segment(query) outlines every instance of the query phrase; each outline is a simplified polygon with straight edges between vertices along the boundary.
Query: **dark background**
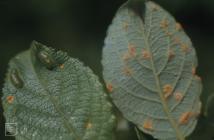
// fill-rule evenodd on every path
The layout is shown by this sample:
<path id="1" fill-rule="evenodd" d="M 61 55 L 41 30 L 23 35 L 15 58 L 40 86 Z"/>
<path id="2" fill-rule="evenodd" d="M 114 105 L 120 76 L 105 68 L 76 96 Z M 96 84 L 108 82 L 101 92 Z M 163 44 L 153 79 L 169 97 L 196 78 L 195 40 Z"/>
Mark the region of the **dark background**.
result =
<path id="1" fill-rule="evenodd" d="M 91 67 L 95 73 L 101 77 L 102 70 L 100 62 L 101 58 L 101 52 L 107 28 L 111 21 L 118 7 L 127 0 L 0 0 L 0 89 L 2 89 L 5 74 L 8 62 L 11 58 L 19 52 L 29 48 L 31 41 L 35 40 L 52 47 L 67 51 L 73 57 L 77 57 L 87 65 Z M 214 73 L 214 8 L 214 0 L 153 0 L 173 14 L 176 19 L 181 23 L 189 36 L 190 36 L 198 54 L 199 62 L 198 74 L 202 77 L 204 86 L 202 99 L 204 103 L 209 94 L 214 93 Z M 124 129 L 118 132 L 118 139 L 123 140 L 135 140 L 136 138 L 133 133 L 129 133 Z M 2 113 L 2 107 L 0 101 L 0 139 L 6 140 L 13 139 L 10 137 L 4 137 L 4 121 Z M 212 140 L 214 136 L 213 132 L 214 128 L 210 127 L 208 132 L 210 132 L 204 140 Z M 209 128 L 203 128 L 203 134 L 208 133 L 204 131 Z M 202 124 L 207 121 L 201 120 Z"/>

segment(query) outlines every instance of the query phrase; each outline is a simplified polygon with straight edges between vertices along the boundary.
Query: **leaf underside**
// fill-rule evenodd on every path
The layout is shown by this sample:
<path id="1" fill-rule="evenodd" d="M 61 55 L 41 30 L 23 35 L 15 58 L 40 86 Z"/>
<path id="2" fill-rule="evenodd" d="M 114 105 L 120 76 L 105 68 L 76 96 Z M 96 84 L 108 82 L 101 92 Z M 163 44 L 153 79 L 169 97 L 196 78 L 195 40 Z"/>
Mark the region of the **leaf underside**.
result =
<path id="1" fill-rule="evenodd" d="M 127 119 L 137 125 L 139 129 L 146 133 L 151 135 L 155 138 L 163 140 L 173 140 L 177 139 L 182 140 L 194 130 L 197 122 L 197 117 L 200 112 L 201 104 L 200 97 L 202 86 L 200 78 L 195 73 L 197 65 L 197 60 L 196 53 L 189 38 L 183 30 L 180 24 L 176 22 L 172 16 L 158 5 L 150 1 L 149 1 L 142 4 L 143 12 L 137 12 L 132 5 L 132 8 L 128 2 L 119 9 L 108 31 L 108 34 L 105 40 L 105 45 L 103 51 L 103 58 L 102 62 L 104 70 L 103 73 L 107 88 L 111 94 L 114 102 L 119 109 Z"/>
<path id="2" fill-rule="evenodd" d="M 60 51 L 56 51 L 41 44 L 36 42 L 34 42 L 29 50 L 19 54 L 10 61 L 8 72 L 4 86 L 3 91 L 4 94 L 2 98 L 4 110 L 4 115 L 6 119 L 6 123 L 17 123 L 17 135 L 15 136 L 17 140 L 93 140 L 97 139 L 102 140 L 113 140 L 113 131 L 115 118 L 111 111 L 111 105 L 107 100 L 103 88 L 99 82 L 98 79 L 88 67 L 83 66 L 83 64 L 77 60 L 69 57 L 66 53 Z M 10 132 L 10 129 L 6 130 Z"/>

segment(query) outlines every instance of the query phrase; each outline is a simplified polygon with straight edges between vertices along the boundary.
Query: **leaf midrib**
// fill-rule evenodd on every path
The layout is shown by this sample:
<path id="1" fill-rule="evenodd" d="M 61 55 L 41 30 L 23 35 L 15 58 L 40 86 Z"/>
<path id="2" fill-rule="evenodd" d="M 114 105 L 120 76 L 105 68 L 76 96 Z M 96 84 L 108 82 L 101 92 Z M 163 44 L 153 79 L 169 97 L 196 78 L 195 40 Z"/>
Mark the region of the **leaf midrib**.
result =
<path id="1" fill-rule="evenodd" d="M 151 54 L 151 59 L 150 59 L 152 67 L 151 69 L 152 69 L 153 74 L 155 78 L 156 85 L 158 89 L 157 90 L 159 91 L 157 91 L 160 97 L 164 112 L 166 113 L 166 115 L 169 120 L 169 121 L 174 129 L 176 134 L 176 138 L 178 138 L 180 140 L 185 140 L 184 136 L 183 136 L 178 127 L 175 121 L 171 115 L 167 103 L 165 101 L 165 97 L 164 99 L 163 93 L 161 89 L 159 77 L 159 75 L 156 71 L 156 70 L 153 58 L 153 54 Z M 144 39 L 145 39 L 145 43 L 144 43 L 149 52 L 151 52 L 151 51 L 148 39 L 149 38 L 145 35 L 143 24 L 141 19 L 140 26 L 141 24 L 141 30 L 140 34 L 141 32 Z M 127 13 L 129 14 L 128 10 Z"/>
<path id="2" fill-rule="evenodd" d="M 81 140 L 79 136 L 77 134 L 74 128 L 71 124 L 69 126 L 67 122 L 69 122 L 64 113 L 64 111 L 63 113 L 57 103 L 58 101 L 50 95 L 49 91 L 43 86 L 43 84 L 41 84 L 41 85 L 46 92 L 49 97 L 49 99 L 54 106 L 57 112 L 61 114 L 61 117 L 63 121 L 63 126 L 70 132 L 71 136 L 75 135 L 74 136 L 76 140 Z M 32 70 L 32 71 L 35 75 L 35 76 L 40 84 L 41 83 L 42 83 L 42 82 L 39 77 L 37 73 L 36 74 L 35 66 L 34 66 L 32 61 L 34 60 L 30 59 L 31 61 L 30 66 L 31 64 Z M 28 54 L 31 59 L 31 54 L 29 50 Z"/>
<path id="3" fill-rule="evenodd" d="M 156 84 L 158 89 L 157 88 L 163 107 L 164 111 L 166 114 L 170 122 L 176 133 L 176 137 L 180 140 L 185 140 L 185 139 L 182 134 L 178 128 L 178 127 L 175 121 L 171 116 L 167 103 L 165 101 L 165 97 L 164 99 L 163 93 L 161 89 L 159 77 L 158 73 L 156 71 L 155 64 L 154 66 L 153 54 L 151 53 L 151 57 L 150 61 L 152 66 L 153 76 L 154 74 Z M 149 43 L 148 39 L 145 34 L 143 26 L 143 24 L 141 21 L 141 31 L 142 35 L 145 40 L 145 43 L 144 43 L 149 52 L 151 52 L 150 46 Z"/>

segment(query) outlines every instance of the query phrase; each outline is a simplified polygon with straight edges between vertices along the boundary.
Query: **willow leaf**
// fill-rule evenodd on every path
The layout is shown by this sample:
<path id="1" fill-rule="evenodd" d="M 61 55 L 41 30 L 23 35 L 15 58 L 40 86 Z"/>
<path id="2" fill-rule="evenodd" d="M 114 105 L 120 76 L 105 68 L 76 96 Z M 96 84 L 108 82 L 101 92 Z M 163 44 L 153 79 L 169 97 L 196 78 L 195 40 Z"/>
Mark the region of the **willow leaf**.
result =
<path id="1" fill-rule="evenodd" d="M 143 2 L 139 0 L 130 0 L 119 9 L 111 25 L 108 30 L 108 34 L 105 40 L 105 45 L 103 51 L 103 58 L 102 62 L 104 69 L 103 73 L 107 88 L 111 94 L 114 102 L 119 109 L 127 119 L 137 125 L 139 129 L 146 133 L 151 135 L 155 138 L 163 140 L 182 140 L 194 130 L 197 122 L 197 117 L 200 112 L 201 104 L 199 97 L 200 96 L 202 87 L 200 78 L 195 73 L 197 65 L 197 58 L 195 50 L 189 38 L 183 30 L 180 24 L 176 22 L 174 18 L 166 11 L 158 5 L 150 1 Z"/>
<path id="2" fill-rule="evenodd" d="M 3 91 L 4 94 L 2 98 L 4 110 L 4 115 L 6 119 L 6 123 L 13 123 L 17 124 L 17 132 L 15 136 L 17 140 L 97 140 L 113 140 L 114 116 L 111 111 L 111 105 L 107 100 L 103 88 L 97 78 L 89 68 L 84 66 L 81 62 L 68 56 L 66 53 L 49 48 L 39 43 L 34 42 L 29 50 L 26 51 L 19 54 L 10 61 L 8 72 L 4 86 Z M 14 134 L 14 129 L 8 129 L 8 131 Z"/>

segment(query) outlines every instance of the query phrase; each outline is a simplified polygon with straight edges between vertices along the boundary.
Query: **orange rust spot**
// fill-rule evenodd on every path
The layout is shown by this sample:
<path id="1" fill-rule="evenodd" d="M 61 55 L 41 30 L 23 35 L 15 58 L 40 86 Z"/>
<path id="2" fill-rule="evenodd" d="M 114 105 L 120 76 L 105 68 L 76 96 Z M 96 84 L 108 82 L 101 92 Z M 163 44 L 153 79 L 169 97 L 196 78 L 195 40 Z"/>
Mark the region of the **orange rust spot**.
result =
<path id="1" fill-rule="evenodd" d="M 128 50 L 130 55 L 134 57 L 136 56 L 136 47 L 132 44 L 129 43 L 128 46 Z"/>
<path id="2" fill-rule="evenodd" d="M 106 86 L 107 90 L 111 93 L 113 91 L 113 87 L 112 84 L 108 83 Z"/>
<path id="3" fill-rule="evenodd" d="M 194 66 L 192 69 L 192 74 L 195 75 L 196 73 L 196 68 Z"/>
<path id="4" fill-rule="evenodd" d="M 128 30 L 129 24 L 127 22 L 123 22 L 123 28 L 126 32 Z"/>
<path id="5" fill-rule="evenodd" d="M 142 55 L 144 59 L 149 59 L 151 56 L 150 52 L 144 49 L 142 51 Z"/>
<path id="6" fill-rule="evenodd" d="M 175 100 L 179 102 L 180 101 L 183 99 L 183 94 L 180 92 L 176 92 L 174 96 Z"/>
<path id="7" fill-rule="evenodd" d="M 10 95 L 11 96 L 7 96 L 7 102 L 11 104 L 12 103 L 13 103 L 15 97 Z"/>
<path id="8" fill-rule="evenodd" d="M 152 120 L 148 119 L 146 119 L 143 124 L 143 128 L 150 130 L 154 129 L 153 128 L 153 124 Z"/>
<path id="9" fill-rule="evenodd" d="M 175 26 L 176 31 L 181 31 L 183 29 L 180 23 L 176 23 Z"/>
<path id="10" fill-rule="evenodd" d="M 192 117 L 193 113 L 191 112 L 186 112 L 182 114 L 179 119 L 179 124 L 183 124 L 181 125 L 187 124 L 190 118 Z"/>
<path id="11" fill-rule="evenodd" d="M 187 44 L 182 43 L 181 46 L 182 51 L 186 53 L 189 52 L 189 48 Z"/>
<path id="12" fill-rule="evenodd" d="M 170 84 L 166 84 L 166 86 L 165 84 L 163 88 L 163 92 L 165 95 L 163 96 L 165 96 L 169 97 L 167 96 L 171 95 L 173 88 Z"/>
<path id="13" fill-rule="evenodd" d="M 164 96 L 165 100 L 166 99 L 172 94 L 170 93 L 165 93 Z"/>
<path id="14" fill-rule="evenodd" d="M 62 64 L 60 65 L 59 66 L 60 69 L 64 69 L 64 64 Z"/>
<path id="15" fill-rule="evenodd" d="M 170 61 L 173 57 L 174 59 L 175 54 L 173 50 L 171 48 L 169 51 L 169 59 Z"/>
<path id="16" fill-rule="evenodd" d="M 165 29 L 166 28 L 168 27 L 169 23 L 167 19 L 163 19 L 160 24 L 160 27 Z"/>
<path id="17" fill-rule="evenodd" d="M 123 69 L 123 73 L 128 76 L 130 76 L 132 74 L 132 70 L 128 67 L 126 65 Z"/>

